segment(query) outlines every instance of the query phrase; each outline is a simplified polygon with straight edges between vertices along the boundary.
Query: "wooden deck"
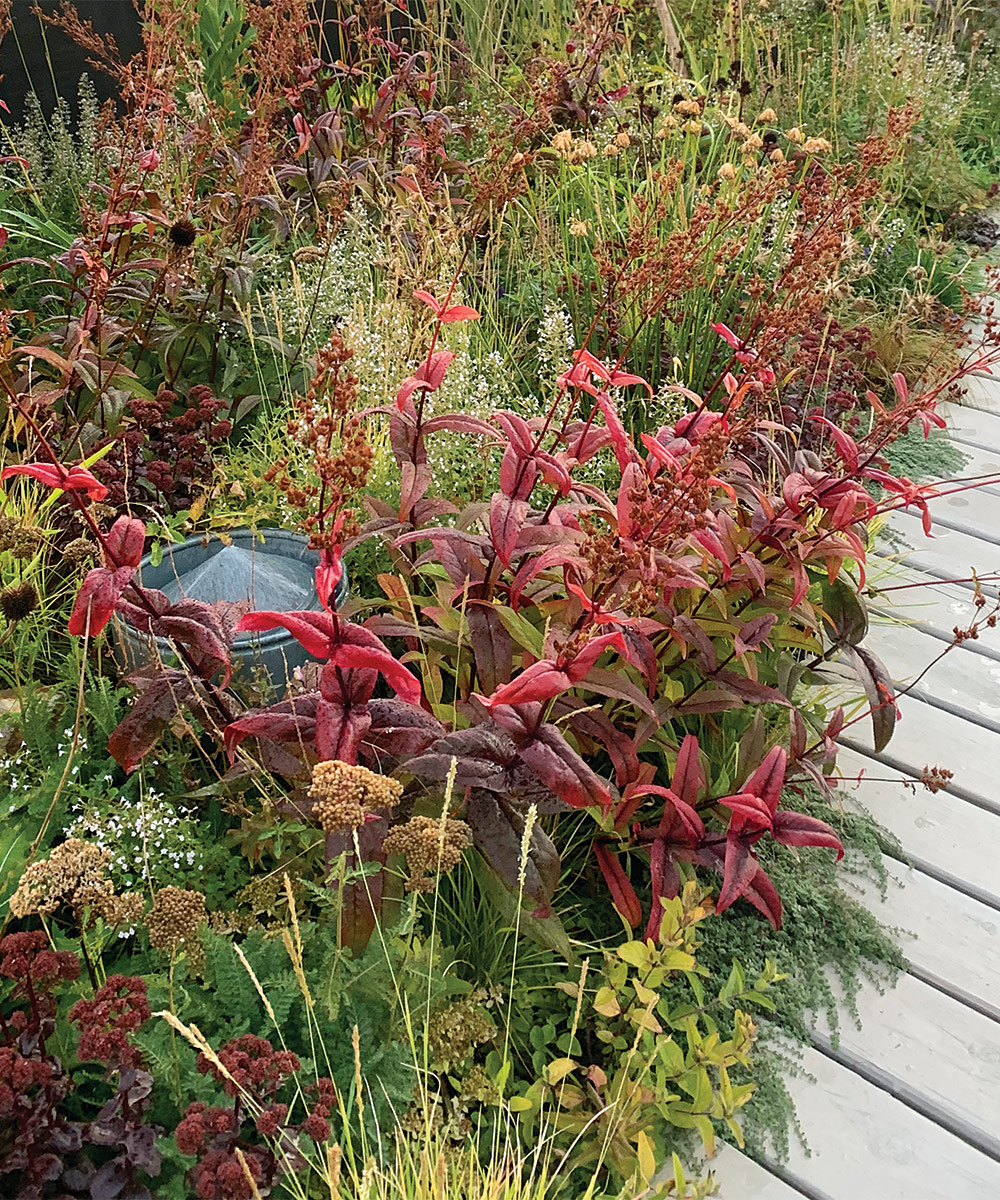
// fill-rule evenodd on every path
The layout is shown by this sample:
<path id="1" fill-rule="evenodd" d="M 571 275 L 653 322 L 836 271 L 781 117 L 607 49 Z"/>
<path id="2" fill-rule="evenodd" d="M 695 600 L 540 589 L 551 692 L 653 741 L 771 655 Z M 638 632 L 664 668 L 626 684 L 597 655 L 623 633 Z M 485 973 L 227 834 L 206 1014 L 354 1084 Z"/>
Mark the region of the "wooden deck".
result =
<path id="1" fill-rule="evenodd" d="M 787 1164 L 758 1164 L 727 1148 L 719 1156 L 716 1169 L 722 1200 L 994 1200 L 1000 1199 L 1000 627 L 951 651 L 900 703 L 901 719 L 889 747 L 876 756 L 865 725 L 852 726 L 840 759 L 845 776 L 871 776 L 849 786 L 847 791 L 898 837 L 908 861 L 886 860 L 892 882 L 884 902 L 872 891 L 865 898 L 887 925 L 899 928 L 910 969 L 886 995 L 870 989 L 860 996 L 861 1030 L 846 1017 L 836 1050 L 820 1026 L 803 1063 L 816 1082 L 797 1078 L 789 1083 L 812 1153 L 808 1157 L 794 1141 Z M 895 593 L 891 619 L 876 611 L 868 643 L 904 687 L 952 640 L 952 629 L 972 622 L 973 587 L 942 581 L 1000 571 L 1000 482 L 977 491 L 933 501 L 934 540 L 924 539 L 917 516 L 896 513 L 890 523 L 909 548 L 888 551 L 872 571 L 928 586 Z M 961 475 L 1000 474 L 1000 374 L 971 379 L 966 405 L 950 413 L 953 440 L 970 458 Z M 949 788 L 936 794 L 903 786 L 937 764 L 955 772 Z M 990 597 L 999 594 L 995 580 L 983 587 Z"/>

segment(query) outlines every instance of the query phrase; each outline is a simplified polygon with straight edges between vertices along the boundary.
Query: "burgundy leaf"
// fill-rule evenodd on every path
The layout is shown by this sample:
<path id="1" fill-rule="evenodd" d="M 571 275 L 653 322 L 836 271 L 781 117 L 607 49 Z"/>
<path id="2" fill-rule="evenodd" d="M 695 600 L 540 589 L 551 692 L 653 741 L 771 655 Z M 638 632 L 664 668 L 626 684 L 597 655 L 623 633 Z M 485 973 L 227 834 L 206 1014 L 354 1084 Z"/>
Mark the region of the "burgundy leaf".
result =
<path id="1" fill-rule="evenodd" d="M 355 764 L 359 747 L 371 724 L 371 718 L 366 707 L 346 707 L 342 704 L 321 698 L 317 706 L 315 724 L 316 752 L 320 761 L 337 760 Z"/>
<path id="2" fill-rule="evenodd" d="M 470 599 L 466 609 L 466 617 L 475 658 L 476 673 L 482 688 L 490 693 L 510 681 L 513 664 L 513 641 L 494 604 Z"/>
<path id="3" fill-rule="evenodd" d="M 734 639 L 734 647 L 736 654 L 740 656 L 749 651 L 757 649 L 768 637 L 777 619 L 777 615 L 773 612 L 750 620 L 742 625 Z"/>
<path id="4" fill-rule="evenodd" d="M 875 752 L 881 752 L 891 739 L 898 715 L 896 709 L 894 688 L 886 667 L 874 654 L 862 647 L 845 646 L 842 651 L 851 661 L 864 688 L 870 705 Z"/>
<path id="5" fill-rule="evenodd" d="M 518 757 L 558 798 L 573 807 L 598 806 L 605 810 L 612 804 L 608 786 L 584 761 L 570 745 L 558 728 L 550 724 L 542 724 L 527 744 L 518 748 Z"/>
<path id="6" fill-rule="evenodd" d="M 126 565 L 113 569 L 98 567 L 89 571 L 78 592 L 68 624 L 68 632 L 73 635 L 95 637 L 102 632 L 115 609 L 120 596 L 133 577 L 136 570 L 131 566 Z"/>
<path id="7" fill-rule="evenodd" d="M 631 928 L 637 928 L 641 921 L 642 909 L 636 893 L 617 856 L 602 844 L 594 842 L 594 851 L 599 867 L 611 893 L 613 902 L 616 908 Z"/>
<path id="8" fill-rule="evenodd" d="M 620 671 L 601 668 L 592 668 L 586 678 L 586 690 L 625 701 L 652 717 L 656 717 L 657 711 L 645 692 Z"/>
<path id="9" fill-rule="evenodd" d="M 838 862 L 843 856 L 844 852 L 842 844 L 838 836 L 831 826 L 819 819 L 800 813 L 787 810 L 779 810 L 775 815 L 773 823 L 773 836 L 782 844 L 799 847 L 814 846 L 837 850 Z"/>
<path id="10" fill-rule="evenodd" d="M 721 913 L 731 906 L 738 898 L 744 894 L 756 875 L 758 864 L 753 854 L 750 841 L 742 836 L 726 837 L 723 882 L 716 906 L 716 911 Z"/>
<path id="11" fill-rule="evenodd" d="M 314 745 L 316 713 L 320 698 L 319 693 L 312 693 L 276 703 L 268 708 L 247 713 L 227 725 L 224 736 L 231 762 L 239 744 L 247 737 L 261 738 L 280 743 L 299 743 L 304 747 Z"/>
<path id="12" fill-rule="evenodd" d="M 459 787 L 503 788 L 504 771 L 515 761 L 516 749 L 511 739 L 491 722 L 456 731 L 438 739 L 423 753 L 406 763 L 406 769 L 417 777 L 439 781 L 447 780 L 454 761 L 456 768 L 455 783 Z"/>
<path id="13" fill-rule="evenodd" d="M 787 707 L 791 704 L 787 697 L 778 689 L 760 683 L 736 672 L 720 670 L 713 675 L 713 679 L 738 699 L 752 703 L 777 703 Z"/>
<path id="14" fill-rule="evenodd" d="M 672 628 L 681 641 L 692 644 L 696 647 L 698 663 L 701 669 L 707 674 L 711 674 L 717 670 L 718 660 L 714 645 L 700 624 L 696 621 L 684 614 L 680 614 L 672 621 Z"/>
<path id="15" fill-rule="evenodd" d="M 422 753 L 445 733 L 445 728 L 438 720 L 421 708 L 397 699 L 379 699 L 368 702 L 368 708 L 371 724 L 363 742 L 362 750 L 368 759 L 381 763 L 386 757 L 396 760 L 411 759 Z"/>
<path id="16" fill-rule="evenodd" d="M 471 828 L 475 844 L 484 859 L 511 890 L 525 895 L 536 904 L 535 916 L 544 917 L 551 914 L 551 900 L 559 878 L 560 864 L 559 854 L 539 823 L 532 826 L 526 855 L 522 855 L 525 827 L 525 819 L 500 796 L 474 787 L 470 792 L 466 806 L 465 818 Z"/>
<path id="17" fill-rule="evenodd" d="M 699 795 L 706 785 L 706 777 L 699 759 L 699 745 L 697 737 L 692 734 L 687 734 L 682 742 L 675 765 L 672 780 L 672 790 L 685 804 L 692 808 L 697 806 Z"/>
<path id="18" fill-rule="evenodd" d="M 774 929 L 780 929 L 782 922 L 782 904 L 776 888 L 768 875 L 759 865 L 751 881 L 745 888 L 743 894 L 744 898 L 766 917 Z"/>
<path id="19" fill-rule="evenodd" d="M 151 677 L 137 698 L 131 711 L 113 731 L 108 742 L 108 750 L 126 772 L 131 772 L 154 747 L 171 720 L 186 707 L 195 696 L 192 680 L 183 671 L 162 667 Z"/>
<path id="20" fill-rule="evenodd" d="M 505 567 L 509 566 L 522 527 L 528 514 L 528 504 L 526 500 L 515 500 L 498 491 L 492 497 L 489 516 L 491 538 L 498 557 Z"/>

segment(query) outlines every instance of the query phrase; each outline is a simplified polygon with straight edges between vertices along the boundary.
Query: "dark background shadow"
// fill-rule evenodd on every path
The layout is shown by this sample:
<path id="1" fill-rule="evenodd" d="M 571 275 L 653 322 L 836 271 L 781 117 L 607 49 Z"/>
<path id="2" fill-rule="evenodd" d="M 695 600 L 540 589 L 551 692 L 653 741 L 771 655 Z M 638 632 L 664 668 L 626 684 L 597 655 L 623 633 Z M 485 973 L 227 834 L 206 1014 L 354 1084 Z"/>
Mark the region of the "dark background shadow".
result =
<path id="1" fill-rule="evenodd" d="M 99 100 L 103 102 L 115 95 L 114 83 L 104 73 L 87 66 L 85 52 L 60 31 L 43 25 L 32 12 L 33 0 L 12 0 L 13 29 L 0 45 L 0 95 L 10 110 L 8 121 L 20 121 L 24 112 L 24 96 L 32 89 L 38 94 L 44 112 L 50 112 L 55 105 L 57 89 L 75 112 L 80 76 L 89 74 Z M 96 32 L 113 35 L 123 58 L 127 60 L 141 48 L 139 19 L 131 0 L 77 0 L 76 6 L 81 18 L 92 23 Z M 40 6 L 45 11 L 54 11 L 57 6 L 52 0 L 45 0 Z"/>

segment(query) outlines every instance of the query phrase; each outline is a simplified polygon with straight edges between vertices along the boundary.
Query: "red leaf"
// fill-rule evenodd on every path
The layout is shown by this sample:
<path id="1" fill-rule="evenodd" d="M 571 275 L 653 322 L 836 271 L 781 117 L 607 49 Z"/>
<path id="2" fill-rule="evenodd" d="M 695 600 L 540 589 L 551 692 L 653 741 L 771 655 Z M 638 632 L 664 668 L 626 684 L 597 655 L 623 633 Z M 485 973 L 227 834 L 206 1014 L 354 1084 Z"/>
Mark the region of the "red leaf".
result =
<path id="1" fill-rule="evenodd" d="M 276 703 L 266 709 L 247 713 L 227 725 L 224 736 L 227 751 L 232 762 L 237 747 L 246 737 L 257 737 L 280 743 L 298 743 L 304 748 L 313 744 L 315 739 L 316 713 L 320 698 L 318 693 L 312 693 Z"/>
<path id="2" fill-rule="evenodd" d="M 421 697 L 420 683 L 410 671 L 392 656 L 386 648 L 377 649 L 369 646 L 352 645 L 341 643 L 334 650 L 330 658 L 331 665 L 344 667 L 375 670 L 382 674 L 386 680 L 400 698 L 410 703 L 419 704 Z"/>
<path id="3" fill-rule="evenodd" d="M 439 317 L 442 312 L 442 307 L 436 299 L 431 294 L 424 290 L 415 290 L 413 293 L 414 298 L 421 301 L 431 308 L 435 315 Z"/>
<path id="4" fill-rule="evenodd" d="M 500 560 L 505 567 L 509 566 L 522 527 L 529 511 L 527 501 L 513 499 L 502 492 L 497 492 L 492 497 L 489 514 L 491 540 Z"/>
<path id="5" fill-rule="evenodd" d="M 623 637 L 620 631 L 592 637 L 566 666 L 566 671 L 573 684 L 585 680 L 590 670 L 605 650 L 614 647 L 624 656 L 627 652 Z"/>
<path id="6" fill-rule="evenodd" d="M 746 887 L 743 893 L 744 898 L 766 917 L 774 929 L 780 929 L 782 922 L 782 904 L 776 888 L 768 875 L 758 864 L 756 872 L 751 882 Z"/>
<path id="7" fill-rule="evenodd" d="M 143 522 L 123 515 L 117 519 L 111 527 L 106 537 L 106 552 L 111 558 L 114 566 L 126 565 L 137 568 L 141 560 L 147 531 Z"/>
<path id="8" fill-rule="evenodd" d="M 500 688 L 483 702 L 491 709 L 499 705 L 516 705 L 536 701 L 546 701 L 554 698 L 572 687 L 571 677 L 552 660 L 540 660 L 530 666 L 509 683 Z"/>
<path id="9" fill-rule="evenodd" d="M 278 628 L 285 628 L 303 647 L 314 658 L 322 660 L 328 659 L 336 645 L 334 621 L 330 614 L 304 611 L 287 613 L 260 611 L 247 614 L 239 621 L 238 631 L 266 631 Z"/>
<path id="10" fill-rule="evenodd" d="M 684 803 L 693 808 L 697 805 L 699 793 L 706 785 L 706 777 L 699 760 L 699 743 L 696 735 L 687 734 L 681 744 L 672 779 L 672 790 Z"/>
<path id="11" fill-rule="evenodd" d="M 741 836 L 733 836 L 726 839 L 723 881 L 715 911 L 721 913 L 731 906 L 740 896 L 744 895 L 754 878 L 758 869 L 758 864 L 752 853 L 751 844 L 748 839 Z"/>
<path id="12" fill-rule="evenodd" d="M 717 803 L 730 809 L 734 814 L 730 825 L 731 829 L 740 830 L 748 826 L 754 829 L 769 829 L 772 822 L 772 816 L 765 802 L 759 796 L 746 792 L 730 795 L 719 799 Z"/>
<path id="13" fill-rule="evenodd" d="M 617 857 L 606 846 L 594 842 L 594 852 L 603 876 L 610 890 L 614 904 L 631 928 L 637 928 L 641 921 L 641 905 L 635 892 Z"/>
<path id="14" fill-rule="evenodd" d="M 742 790 L 761 798 L 772 816 L 777 809 L 786 773 L 787 755 L 783 746 L 774 746 L 760 765 L 746 781 Z"/>
<path id="15" fill-rule="evenodd" d="M 50 487 L 68 491 L 86 491 L 91 500 L 99 501 L 105 499 L 109 490 L 87 470 L 79 465 L 68 468 L 60 465 L 40 463 L 14 465 L 3 470 L 0 474 L 0 482 L 17 475 L 28 476 Z"/>
<path id="16" fill-rule="evenodd" d="M 94 568 L 86 576 L 77 595 L 68 624 L 68 631 L 71 635 L 96 637 L 106 626 L 124 589 L 134 577 L 134 566 L 122 566 L 113 570 L 106 568 Z"/>
<path id="17" fill-rule="evenodd" d="M 782 844 L 792 846 L 815 846 L 837 850 L 838 862 L 843 856 L 844 852 L 842 844 L 838 836 L 831 826 L 819 819 L 800 813 L 787 810 L 779 810 L 775 815 L 772 829 L 774 837 Z"/>
<path id="18" fill-rule="evenodd" d="M 811 419 L 828 430 L 836 446 L 842 461 L 851 473 L 857 472 L 859 465 L 859 453 L 857 444 L 850 436 L 826 417 L 815 413 Z"/>
<path id="19" fill-rule="evenodd" d="M 480 315 L 476 310 L 468 306 L 462 305 L 452 305 L 442 312 L 439 319 L 443 323 L 451 323 L 468 320 L 478 320 Z"/>

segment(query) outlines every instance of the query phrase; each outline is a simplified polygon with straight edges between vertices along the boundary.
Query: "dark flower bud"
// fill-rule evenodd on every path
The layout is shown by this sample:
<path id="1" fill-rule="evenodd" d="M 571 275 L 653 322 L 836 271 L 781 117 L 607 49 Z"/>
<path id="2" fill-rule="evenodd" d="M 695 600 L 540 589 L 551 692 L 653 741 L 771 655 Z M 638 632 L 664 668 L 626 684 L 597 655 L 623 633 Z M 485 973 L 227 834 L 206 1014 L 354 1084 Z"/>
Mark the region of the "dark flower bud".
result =
<path id="1" fill-rule="evenodd" d="M 168 236 L 171 243 L 178 248 L 189 248 L 194 242 L 198 231 L 189 219 L 182 219 L 175 222 L 169 229 Z"/>
<path id="2" fill-rule="evenodd" d="M 37 590 L 32 582 L 24 581 L 18 584 L 12 585 L 0 591 L 0 610 L 8 622 L 13 623 L 24 619 L 34 611 L 37 606 L 39 599 Z"/>

